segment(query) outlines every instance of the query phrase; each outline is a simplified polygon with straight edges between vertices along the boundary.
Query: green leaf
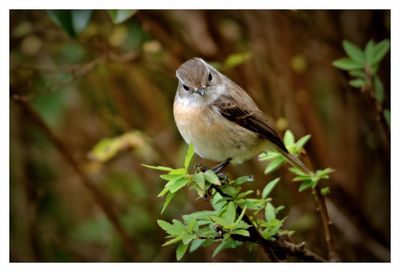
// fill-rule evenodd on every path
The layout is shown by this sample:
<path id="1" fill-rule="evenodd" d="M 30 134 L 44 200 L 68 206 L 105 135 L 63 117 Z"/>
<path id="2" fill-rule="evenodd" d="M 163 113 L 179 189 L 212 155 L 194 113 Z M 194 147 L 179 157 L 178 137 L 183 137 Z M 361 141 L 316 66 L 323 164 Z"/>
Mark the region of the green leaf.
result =
<path id="1" fill-rule="evenodd" d="M 365 84 L 365 80 L 358 78 L 356 79 L 354 79 L 349 81 L 349 85 L 356 88 L 362 88 Z"/>
<path id="2" fill-rule="evenodd" d="M 173 235 L 177 234 L 174 231 L 174 230 L 173 226 L 169 223 L 165 221 L 161 220 L 157 220 L 158 225 L 165 231 L 169 234 Z"/>
<path id="3" fill-rule="evenodd" d="M 200 189 L 199 187 L 195 186 L 195 189 L 197 193 L 200 198 L 204 198 L 205 194 L 205 190 Z"/>
<path id="4" fill-rule="evenodd" d="M 169 240 L 163 244 L 161 245 L 164 246 L 165 246 L 173 244 L 178 242 L 182 240 L 183 234 L 182 234 L 180 235 L 179 235 L 176 237 L 170 240 Z"/>
<path id="5" fill-rule="evenodd" d="M 174 219 L 172 220 L 173 224 L 174 228 L 175 228 L 181 232 L 186 232 L 186 228 L 185 224 L 180 221 L 176 219 Z"/>
<path id="6" fill-rule="evenodd" d="M 174 169 L 169 172 L 170 175 L 183 175 L 187 174 L 187 170 L 184 168 L 177 168 L 179 169 Z"/>
<path id="7" fill-rule="evenodd" d="M 350 71 L 348 70 L 353 70 L 362 69 L 363 67 L 363 65 L 359 63 L 358 63 L 353 60 L 349 58 L 341 58 L 343 59 L 339 59 L 332 62 L 332 65 L 340 69 Z"/>
<path id="8" fill-rule="evenodd" d="M 176 257 L 178 261 L 183 257 L 189 245 L 190 244 L 185 244 L 181 243 L 181 245 L 180 243 L 176 250 Z"/>
<path id="9" fill-rule="evenodd" d="M 243 192 L 237 195 L 238 200 L 239 199 L 242 199 L 251 194 L 255 191 L 252 190 L 247 190 L 249 191 Z"/>
<path id="10" fill-rule="evenodd" d="M 196 238 L 196 235 L 194 234 L 190 234 L 186 233 L 184 234 L 183 234 L 182 238 L 182 242 L 186 245 L 190 243 L 190 242 Z"/>
<path id="11" fill-rule="evenodd" d="M 118 24 L 123 22 L 130 18 L 136 11 L 134 10 L 108 10 L 108 12 L 114 24 Z"/>
<path id="12" fill-rule="evenodd" d="M 299 139 L 296 143 L 297 144 L 295 144 L 299 152 L 303 147 L 307 142 L 308 142 L 311 137 L 311 135 L 309 134 L 307 135 L 306 135 Z"/>
<path id="13" fill-rule="evenodd" d="M 72 37 L 76 37 L 76 33 L 73 27 L 71 15 L 70 11 L 66 10 L 51 10 L 47 11 L 52 20 L 63 30 L 69 35 Z"/>
<path id="14" fill-rule="evenodd" d="M 365 60 L 365 57 L 363 51 L 358 47 L 352 43 L 346 40 L 344 40 L 343 43 L 343 47 L 347 55 L 353 60 L 358 63 L 363 64 L 364 64 Z"/>
<path id="15" fill-rule="evenodd" d="M 177 179 L 172 181 L 171 185 L 168 186 L 169 189 L 171 193 L 175 193 L 176 192 L 187 184 L 188 180 L 185 176 L 183 176 Z"/>
<path id="16" fill-rule="evenodd" d="M 187 228 L 187 230 L 190 234 L 192 232 L 195 227 L 197 222 L 196 219 L 192 219 Z"/>
<path id="17" fill-rule="evenodd" d="M 91 17 L 92 11 L 90 10 L 49 10 L 48 13 L 49 15 L 56 24 L 69 35 L 72 37 L 76 37 L 79 33 L 83 31 L 89 22 Z"/>
<path id="18" fill-rule="evenodd" d="M 275 213 L 277 214 L 286 207 L 282 205 L 276 208 L 275 209 Z"/>
<path id="19" fill-rule="evenodd" d="M 161 176 L 160 174 L 160 178 L 165 180 L 167 181 L 171 181 L 179 179 L 182 177 L 183 177 L 186 175 L 178 174 L 173 175 L 169 174 L 162 174 Z"/>
<path id="20" fill-rule="evenodd" d="M 218 211 L 222 210 L 225 205 L 227 204 L 225 198 L 223 197 L 218 193 L 217 192 L 211 200 L 212 207 L 217 211 Z"/>
<path id="21" fill-rule="evenodd" d="M 267 183 L 262 192 L 262 198 L 265 199 L 267 198 L 270 193 L 276 185 L 280 180 L 279 176 L 278 178 L 277 178 L 273 180 L 268 183 Z"/>
<path id="22" fill-rule="evenodd" d="M 386 122 L 390 129 L 390 110 L 386 109 L 384 109 L 383 112 L 384 117 Z"/>
<path id="23" fill-rule="evenodd" d="M 283 158 L 282 156 L 275 159 L 268 163 L 268 164 L 264 172 L 266 174 L 268 174 L 272 172 L 278 168 L 286 161 L 284 157 Z"/>
<path id="24" fill-rule="evenodd" d="M 169 192 L 169 188 L 168 187 L 164 187 L 164 188 L 157 196 L 157 197 L 161 197 L 165 195 L 165 194 Z"/>
<path id="25" fill-rule="evenodd" d="M 364 71 L 362 70 L 352 70 L 348 73 L 352 76 L 358 78 L 366 80 L 364 79 L 366 79 L 366 75 Z"/>
<path id="26" fill-rule="evenodd" d="M 384 57 L 387 53 L 389 49 L 390 45 L 390 43 L 388 39 L 386 39 L 376 44 L 374 47 L 372 60 L 372 64 L 376 64 L 380 62 Z"/>
<path id="27" fill-rule="evenodd" d="M 252 176 L 242 176 L 238 178 L 233 181 L 233 185 L 236 186 L 240 185 L 246 182 L 252 182 L 254 181 L 254 177 Z"/>
<path id="28" fill-rule="evenodd" d="M 330 188 L 328 187 L 323 187 L 325 188 L 321 188 L 320 193 L 321 191 L 321 194 L 325 196 L 329 194 L 330 194 Z"/>
<path id="29" fill-rule="evenodd" d="M 244 206 L 244 208 L 243 208 L 241 213 L 235 223 L 238 224 L 243 217 L 246 211 L 247 207 L 248 206 Z"/>
<path id="30" fill-rule="evenodd" d="M 289 147 L 293 145 L 295 141 L 294 135 L 293 134 L 290 130 L 286 130 L 285 134 L 284 135 L 284 143 L 286 147 Z"/>
<path id="31" fill-rule="evenodd" d="M 229 202 L 227 206 L 227 208 L 223 216 L 223 219 L 227 222 L 226 226 L 227 224 L 231 224 L 235 221 L 236 213 L 236 207 L 234 203 L 233 202 Z"/>
<path id="32" fill-rule="evenodd" d="M 208 218 L 216 214 L 216 211 L 203 210 L 205 211 L 200 211 L 194 212 L 190 214 L 187 215 L 183 215 L 183 217 L 184 221 L 190 223 L 193 219 L 198 220 L 210 219 Z"/>
<path id="33" fill-rule="evenodd" d="M 260 161 L 271 160 L 278 158 L 282 158 L 283 157 L 279 152 L 273 151 L 267 151 L 269 152 L 264 152 L 259 155 L 259 159 Z"/>
<path id="34" fill-rule="evenodd" d="M 220 244 L 216 247 L 212 254 L 213 259 L 221 250 L 223 250 L 228 242 L 228 241 L 229 240 L 226 239 L 222 240 Z"/>
<path id="35" fill-rule="evenodd" d="M 145 164 L 140 164 L 143 166 L 147 168 L 161 171 L 166 171 L 168 172 L 173 170 L 175 169 L 169 168 L 171 167 L 159 166 L 153 166 Z"/>
<path id="36" fill-rule="evenodd" d="M 187 169 L 188 169 L 189 166 L 194 154 L 194 146 L 191 144 L 189 144 L 188 150 L 186 155 L 185 157 L 184 164 L 184 168 Z"/>
<path id="37" fill-rule="evenodd" d="M 236 186 L 226 186 L 228 185 L 225 186 L 221 188 L 222 192 L 234 198 L 237 198 L 241 196 L 236 196 L 240 191 L 240 187 Z"/>
<path id="38" fill-rule="evenodd" d="M 235 234 L 249 237 L 250 235 L 249 231 L 244 229 L 237 229 L 235 230 L 234 230 L 230 233 Z"/>
<path id="39" fill-rule="evenodd" d="M 304 172 L 298 168 L 296 167 L 293 167 L 289 168 L 289 170 L 290 171 L 295 174 L 299 176 L 305 177 L 309 177 L 310 175 Z"/>
<path id="40" fill-rule="evenodd" d="M 196 235 L 194 234 L 186 234 L 188 233 L 184 234 L 182 238 L 182 242 L 186 245 L 190 243 L 192 240 L 196 238 Z"/>
<path id="41" fill-rule="evenodd" d="M 205 181 L 204 174 L 200 172 L 201 173 L 197 173 L 192 176 L 194 183 L 202 190 L 206 189 L 205 188 Z"/>
<path id="42" fill-rule="evenodd" d="M 193 252 L 199 248 L 205 241 L 204 239 L 194 239 L 191 244 L 189 251 L 192 252 Z"/>
<path id="43" fill-rule="evenodd" d="M 234 223 L 236 224 L 235 228 L 238 229 L 247 229 L 251 227 L 250 225 L 243 221 L 239 221 L 238 223 Z"/>
<path id="44" fill-rule="evenodd" d="M 334 172 L 334 170 L 330 168 L 324 168 L 326 169 L 318 170 L 316 171 L 315 175 L 320 176 L 318 177 L 324 178 L 326 177 L 330 174 Z"/>
<path id="45" fill-rule="evenodd" d="M 300 186 L 298 190 L 300 191 L 298 192 L 301 192 L 311 187 L 312 187 L 313 183 L 311 180 L 306 180 L 308 181 L 304 181 Z"/>
<path id="46" fill-rule="evenodd" d="M 368 64 L 372 64 L 372 60 L 373 58 L 375 45 L 373 40 L 370 40 L 367 44 L 364 50 L 364 52 L 366 57 L 366 61 Z"/>
<path id="47" fill-rule="evenodd" d="M 244 63 L 250 59 L 252 55 L 251 54 L 250 52 L 246 52 L 244 53 L 237 53 L 229 55 L 226 60 L 225 59 L 224 66 L 227 68 L 233 68 Z"/>
<path id="48" fill-rule="evenodd" d="M 311 177 L 309 176 L 297 176 L 291 181 L 302 181 L 311 180 Z"/>
<path id="49" fill-rule="evenodd" d="M 375 96 L 377 100 L 379 103 L 383 103 L 384 97 L 384 88 L 382 83 L 378 75 L 375 75 L 374 78 L 374 82 Z"/>
<path id="50" fill-rule="evenodd" d="M 76 33 L 78 34 L 82 32 L 85 29 L 89 22 L 91 18 L 92 12 L 91 10 L 73 10 L 71 11 L 73 27 Z"/>
<path id="51" fill-rule="evenodd" d="M 223 226 L 227 225 L 227 224 L 226 220 L 221 218 L 217 216 L 210 216 L 210 219 L 216 223 L 217 224 Z"/>
<path id="52" fill-rule="evenodd" d="M 247 206 L 248 209 L 256 210 L 264 207 L 264 201 L 266 201 L 262 199 L 246 198 L 243 203 L 243 204 Z"/>
<path id="53" fill-rule="evenodd" d="M 229 238 L 229 236 L 225 237 L 224 238 L 221 242 L 221 243 L 214 251 L 212 255 L 213 259 L 221 250 L 228 248 L 235 248 L 241 245 L 242 243 L 243 242 L 236 241 L 232 239 Z"/>
<path id="54" fill-rule="evenodd" d="M 268 221 L 275 219 L 276 219 L 275 209 L 273 205 L 272 204 L 268 202 L 265 209 L 265 219 Z"/>
<path id="55" fill-rule="evenodd" d="M 162 209 L 161 211 L 161 215 L 165 210 L 167 206 L 168 206 L 170 202 L 173 198 L 175 195 L 175 193 L 169 193 L 167 196 Z"/>
<path id="56" fill-rule="evenodd" d="M 209 182 L 213 184 L 218 185 L 219 185 L 220 187 L 221 183 L 218 177 L 213 171 L 209 169 L 210 170 L 207 170 L 204 174 L 205 179 Z"/>

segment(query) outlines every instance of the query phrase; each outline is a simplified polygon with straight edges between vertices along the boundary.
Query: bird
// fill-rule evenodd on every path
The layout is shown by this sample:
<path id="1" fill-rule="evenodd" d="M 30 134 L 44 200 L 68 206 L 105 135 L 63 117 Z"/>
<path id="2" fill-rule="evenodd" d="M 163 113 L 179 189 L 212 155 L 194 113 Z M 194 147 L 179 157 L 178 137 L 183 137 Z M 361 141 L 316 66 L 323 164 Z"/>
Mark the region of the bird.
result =
<path id="1" fill-rule="evenodd" d="M 177 129 L 187 144 L 192 144 L 196 154 L 203 158 L 220 163 L 211 169 L 219 171 L 230 163 L 235 164 L 241 163 L 265 151 L 272 150 L 280 152 L 290 164 L 306 173 L 311 171 L 296 157 L 289 153 L 278 133 L 274 130 L 264 114 L 246 91 L 201 58 L 194 57 L 181 64 L 176 71 L 176 76 L 178 80 L 178 85 L 173 106 L 173 113 Z"/>

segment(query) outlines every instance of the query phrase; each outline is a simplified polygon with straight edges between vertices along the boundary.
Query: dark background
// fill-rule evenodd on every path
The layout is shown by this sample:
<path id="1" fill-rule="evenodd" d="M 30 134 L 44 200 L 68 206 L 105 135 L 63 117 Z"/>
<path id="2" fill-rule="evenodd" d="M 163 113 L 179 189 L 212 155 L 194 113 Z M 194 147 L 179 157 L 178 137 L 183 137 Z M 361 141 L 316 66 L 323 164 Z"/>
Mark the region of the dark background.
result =
<path id="1" fill-rule="evenodd" d="M 281 135 L 290 128 L 298 138 L 306 134 L 313 135 L 305 150 L 316 168 L 335 168 L 329 183 L 331 190 L 328 204 L 342 261 L 390 261 L 390 148 L 389 133 L 364 94 L 347 84 L 348 76 L 331 65 L 332 61 L 345 56 L 341 42 L 346 39 L 363 48 L 369 40 L 379 41 L 390 37 L 390 11 L 237 11 L 138 11 L 124 23 L 114 25 L 106 11 L 94 11 L 89 24 L 76 38 L 72 38 L 54 23 L 46 11 L 11 10 L 10 31 L 10 158 L 11 162 L 10 187 L 10 261 L 175 261 L 174 246 L 161 247 L 165 234 L 156 223 L 156 219 L 170 220 L 192 211 L 208 208 L 208 202 L 196 199 L 194 192 L 185 190 L 174 199 L 165 213 L 160 215 L 163 200 L 156 197 L 164 185 L 155 172 L 143 168 L 141 164 L 180 166 L 186 149 L 173 121 L 172 105 L 177 84 L 175 72 L 179 64 L 196 55 L 212 63 L 249 93 L 264 112 L 272 118 Z M 285 227 L 296 231 L 292 238 L 296 242 L 307 241 L 307 247 L 325 257 L 326 248 L 320 220 L 311 193 L 298 193 L 298 184 L 289 181 L 293 178 L 284 168 L 267 178 L 263 173 L 265 164 L 255 159 L 238 166 L 229 166 L 227 172 L 232 176 L 255 174 L 256 182 L 249 187 L 261 190 L 267 181 L 279 174 L 283 179 L 272 194 L 275 203 L 286 206 L 284 214 L 288 216 Z M 244 247 L 225 251 L 211 259 L 212 247 L 184 256 L 183 261 L 269 261 L 261 249 Z M 101 139 L 122 135 L 135 130 L 124 149 L 102 161 L 90 152 Z M 385 107 L 390 106 L 390 57 L 386 56 L 378 71 L 385 88 Z M 213 165 L 196 157 L 195 161 Z"/>

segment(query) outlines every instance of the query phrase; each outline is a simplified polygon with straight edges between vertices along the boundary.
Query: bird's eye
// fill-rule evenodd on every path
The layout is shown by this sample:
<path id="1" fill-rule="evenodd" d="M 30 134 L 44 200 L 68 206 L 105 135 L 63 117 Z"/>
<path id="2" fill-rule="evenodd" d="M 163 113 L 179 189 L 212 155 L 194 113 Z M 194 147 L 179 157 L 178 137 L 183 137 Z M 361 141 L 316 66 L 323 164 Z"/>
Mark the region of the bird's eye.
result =
<path id="1" fill-rule="evenodd" d="M 209 73 L 208 78 L 209 81 L 213 80 L 211 79 L 213 78 L 211 73 Z"/>
<path id="2" fill-rule="evenodd" d="M 187 92 L 189 89 L 189 87 L 185 85 L 183 85 L 183 87 Z"/>

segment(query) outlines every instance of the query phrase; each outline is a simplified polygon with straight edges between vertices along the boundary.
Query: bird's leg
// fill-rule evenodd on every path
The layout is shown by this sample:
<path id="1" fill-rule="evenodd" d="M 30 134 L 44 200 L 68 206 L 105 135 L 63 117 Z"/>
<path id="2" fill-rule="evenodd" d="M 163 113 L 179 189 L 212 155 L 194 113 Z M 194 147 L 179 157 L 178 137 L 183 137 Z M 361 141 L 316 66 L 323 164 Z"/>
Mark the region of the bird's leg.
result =
<path id="1" fill-rule="evenodd" d="M 228 159 L 218 164 L 211 168 L 212 171 L 218 176 L 221 181 L 226 181 L 228 179 L 226 175 L 222 172 L 221 171 L 229 164 L 232 159 L 233 158 L 228 158 Z"/>
<path id="2" fill-rule="evenodd" d="M 196 164 L 195 166 L 194 164 L 194 169 L 196 173 L 203 172 L 205 172 L 210 169 L 206 166 L 202 164 Z"/>
<path id="3" fill-rule="evenodd" d="M 212 171 L 217 174 L 221 173 L 222 170 L 229 164 L 232 159 L 233 158 L 229 158 L 224 161 L 223 161 L 211 168 Z"/>

